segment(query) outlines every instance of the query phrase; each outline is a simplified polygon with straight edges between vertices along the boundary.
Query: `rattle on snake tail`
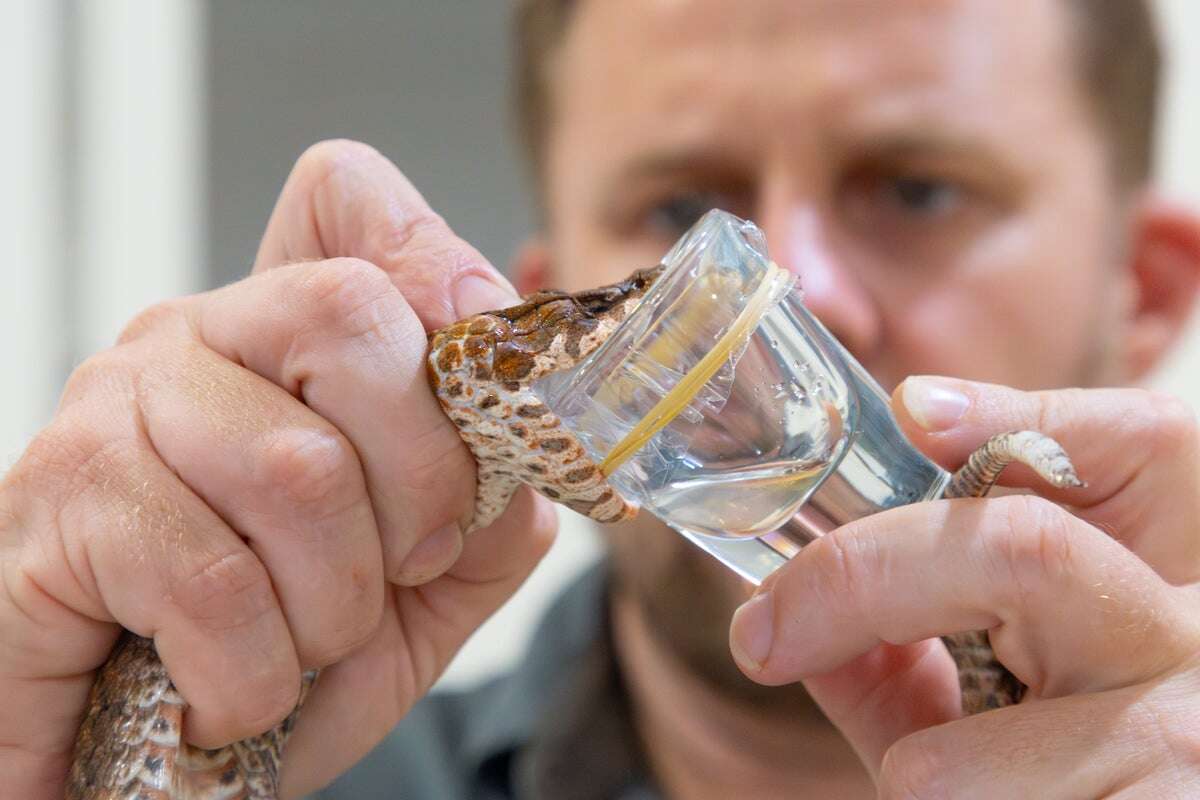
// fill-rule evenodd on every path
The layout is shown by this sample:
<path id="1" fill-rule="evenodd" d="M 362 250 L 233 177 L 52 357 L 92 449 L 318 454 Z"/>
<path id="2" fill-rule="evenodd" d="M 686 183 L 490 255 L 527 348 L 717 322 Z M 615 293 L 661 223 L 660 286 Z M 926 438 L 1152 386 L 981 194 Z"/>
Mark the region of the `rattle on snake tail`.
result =
<path id="1" fill-rule="evenodd" d="M 475 516 L 469 530 L 482 528 L 499 516 L 520 484 L 528 484 L 547 497 L 602 523 L 632 518 L 638 509 L 613 488 L 576 438 L 530 389 L 535 379 L 570 368 L 600 345 L 640 300 L 664 268 L 660 266 L 635 273 L 623 282 L 579 293 L 539 292 L 515 307 L 479 314 L 431 334 L 428 372 L 439 401 L 475 457 L 478 466 Z M 98 675 L 77 741 L 66 796 L 72 800 L 181 800 L 270 800 L 277 796 L 280 758 L 300 704 L 285 721 L 267 733 L 215 750 L 199 750 L 181 741 L 185 704 L 171 683 L 150 641 L 126 632 Z M 1046 481 L 1058 487 L 1082 486 L 1061 447 L 1041 434 L 1026 431 L 998 434 L 977 450 L 949 482 L 945 497 L 983 496 L 1006 465 L 1016 460 L 1031 467 Z M 995 658 L 984 631 L 943 637 L 959 668 L 964 712 L 973 713 L 1018 702 L 1024 687 Z M 316 678 L 316 671 L 305 674 L 301 700 Z"/>

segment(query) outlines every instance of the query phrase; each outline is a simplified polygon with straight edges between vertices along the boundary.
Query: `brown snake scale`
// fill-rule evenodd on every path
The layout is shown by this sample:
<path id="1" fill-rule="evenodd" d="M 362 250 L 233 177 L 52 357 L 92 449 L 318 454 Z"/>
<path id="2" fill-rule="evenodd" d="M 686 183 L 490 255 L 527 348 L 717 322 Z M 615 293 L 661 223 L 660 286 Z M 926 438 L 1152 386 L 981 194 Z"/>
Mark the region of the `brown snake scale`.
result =
<path id="1" fill-rule="evenodd" d="M 640 299 L 662 271 L 661 264 L 613 285 L 579 293 L 539 292 L 515 307 L 477 315 L 430 334 L 429 376 L 436 395 L 478 462 L 476 508 L 470 531 L 487 525 L 502 513 L 513 493 L 524 482 L 546 496 L 602 523 L 632 518 L 638 509 L 615 491 L 582 446 L 530 389 L 536 378 L 572 367 L 601 344 Z M 300 707 L 272 731 L 209 752 L 180 743 L 185 703 L 173 687 L 150 641 L 126 632 L 99 672 L 77 740 L 66 795 L 71 800 L 266 800 L 276 798 L 281 754 Z M 950 481 L 945 497 L 983 496 L 1007 463 L 1024 462 L 1053 486 L 1081 486 L 1068 459 L 1055 442 L 1040 434 L 1028 431 L 999 434 L 974 453 Z M 1018 702 L 1024 686 L 996 660 L 985 631 L 943 637 L 958 666 L 965 712 L 972 713 Z M 316 671 L 304 674 L 301 700 L 316 679 Z"/>

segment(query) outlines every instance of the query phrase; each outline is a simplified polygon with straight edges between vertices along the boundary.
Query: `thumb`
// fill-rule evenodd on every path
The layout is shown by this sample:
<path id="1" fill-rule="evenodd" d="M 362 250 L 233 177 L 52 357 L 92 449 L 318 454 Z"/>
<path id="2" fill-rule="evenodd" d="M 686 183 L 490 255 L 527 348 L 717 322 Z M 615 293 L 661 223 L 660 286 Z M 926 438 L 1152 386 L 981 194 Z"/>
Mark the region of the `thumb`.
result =
<path id="1" fill-rule="evenodd" d="M 739 668 L 753 681 L 775 686 L 799 678 L 812 697 L 852 746 L 872 775 L 877 775 L 884 756 L 893 743 L 914 732 L 962 717 L 961 698 L 956 667 L 948 651 L 937 638 L 901 645 L 884 642 L 826 672 L 806 674 L 792 670 L 767 669 L 767 658 L 777 656 L 778 626 L 790 624 L 788 619 L 777 619 L 786 605 L 773 588 L 779 576 L 776 572 L 733 616 L 730 633 L 731 650 Z"/>
<path id="2" fill-rule="evenodd" d="M 261 243 L 253 271 L 260 272 L 297 261 L 352 257 L 371 262 L 389 275 L 428 332 L 476 313 L 517 304 L 521 299 L 511 285 L 477 250 L 455 235 L 443 219 L 431 209 L 417 189 L 393 163 L 370 146 L 353 141 L 335 140 L 312 145 L 298 160 L 282 190 Z"/>

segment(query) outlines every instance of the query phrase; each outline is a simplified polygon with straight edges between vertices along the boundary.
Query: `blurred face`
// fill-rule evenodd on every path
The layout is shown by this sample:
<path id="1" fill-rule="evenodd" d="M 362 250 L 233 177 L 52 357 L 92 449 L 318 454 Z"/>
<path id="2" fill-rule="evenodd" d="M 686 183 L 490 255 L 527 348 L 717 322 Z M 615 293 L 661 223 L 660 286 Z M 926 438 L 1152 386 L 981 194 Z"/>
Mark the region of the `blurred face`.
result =
<path id="1" fill-rule="evenodd" d="M 573 19 L 558 62 L 545 183 L 552 284 L 571 291 L 607 283 L 659 260 L 671 243 L 709 207 L 718 206 L 754 220 L 765 230 L 773 258 L 799 275 L 810 307 L 887 389 L 912 373 L 937 373 L 1038 388 L 1120 379 L 1110 370 L 1113 324 L 1128 296 L 1117 271 L 1119 218 L 1102 139 L 1088 114 L 1071 59 L 1070 20 L 1055 0 L 738 0 L 655 0 L 639 3 L 584 1 Z M 647 518 L 613 537 L 620 584 L 643 599 L 652 623 L 677 652 L 714 679 L 741 684 L 725 645 L 729 613 L 746 592 L 715 562 Z"/>

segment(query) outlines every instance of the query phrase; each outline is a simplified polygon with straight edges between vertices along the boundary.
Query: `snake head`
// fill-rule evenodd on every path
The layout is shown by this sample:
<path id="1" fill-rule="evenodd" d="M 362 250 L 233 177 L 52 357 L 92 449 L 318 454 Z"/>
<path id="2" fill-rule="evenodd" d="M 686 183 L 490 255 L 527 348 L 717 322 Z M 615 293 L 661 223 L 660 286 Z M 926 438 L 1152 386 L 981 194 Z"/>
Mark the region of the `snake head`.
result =
<path id="1" fill-rule="evenodd" d="M 537 292 L 514 307 L 481 313 L 431 333 L 427 365 L 430 382 L 440 404 L 477 461 L 476 508 L 469 530 L 484 527 L 500 515 L 521 483 L 529 485 L 543 495 L 599 522 L 613 523 L 634 517 L 638 507 L 613 488 L 583 445 L 531 388 L 539 378 L 575 367 L 607 339 L 664 270 L 659 266 L 637 271 L 622 282 L 573 294 L 556 291 Z"/>

